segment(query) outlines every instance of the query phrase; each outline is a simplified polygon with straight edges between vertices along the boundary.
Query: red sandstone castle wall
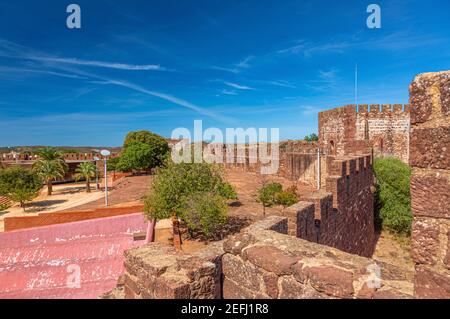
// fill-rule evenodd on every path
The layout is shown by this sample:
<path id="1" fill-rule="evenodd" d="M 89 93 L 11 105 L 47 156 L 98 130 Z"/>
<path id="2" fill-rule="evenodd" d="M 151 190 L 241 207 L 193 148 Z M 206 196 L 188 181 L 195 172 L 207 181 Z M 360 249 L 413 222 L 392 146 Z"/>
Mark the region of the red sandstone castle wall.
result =
<path id="1" fill-rule="evenodd" d="M 415 298 L 450 298 L 450 71 L 435 73 L 426 73 L 417 76 L 410 86 L 411 118 L 410 162 L 413 169 L 410 186 L 411 190 L 412 209 L 414 217 L 412 237 L 412 254 L 415 264 Z"/>
<path id="2" fill-rule="evenodd" d="M 368 257 L 372 255 L 374 246 L 374 227 L 373 194 L 371 190 L 373 183 L 372 161 L 370 156 L 349 156 L 341 158 L 328 157 L 328 175 L 325 188 L 311 194 L 301 196 L 301 202 L 287 209 L 285 213 L 289 220 L 289 234 L 304 239 L 337 248 L 344 251 Z"/>
<path id="3" fill-rule="evenodd" d="M 91 210 L 45 213 L 41 213 L 36 216 L 34 216 L 4 217 L 4 229 L 6 232 L 15 230 L 52 225 L 68 223 L 92 219 L 124 215 L 142 212 L 144 207 L 141 203 L 137 205 L 118 207 L 104 207 Z"/>
<path id="4" fill-rule="evenodd" d="M 373 149 L 375 156 L 393 156 L 407 163 L 409 156 L 409 133 L 410 113 L 408 104 L 404 106 L 400 104 L 390 105 L 359 105 L 358 109 L 353 104 L 319 113 L 319 143 L 321 148 L 328 154 L 341 156 L 351 154 L 361 154 L 370 152 Z"/>

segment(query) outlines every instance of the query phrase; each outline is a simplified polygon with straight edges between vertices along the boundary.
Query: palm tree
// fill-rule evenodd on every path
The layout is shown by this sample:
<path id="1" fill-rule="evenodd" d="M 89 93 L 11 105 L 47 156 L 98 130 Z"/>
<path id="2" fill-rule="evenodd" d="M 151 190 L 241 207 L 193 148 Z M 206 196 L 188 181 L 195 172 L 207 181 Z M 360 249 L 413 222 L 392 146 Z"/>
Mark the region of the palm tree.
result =
<path id="1" fill-rule="evenodd" d="M 95 164 L 91 162 L 82 162 L 77 168 L 74 176 L 77 181 L 81 179 L 85 179 L 86 181 L 86 192 L 89 193 L 91 192 L 90 186 L 90 182 L 91 178 L 95 177 L 97 168 Z"/>
<path id="2" fill-rule="evenodd" d="M 36 152 L 39 158 L 33 165 L 33 168 L 38 175 L 42 178 L 47 185 L 47 193 L 49 196 L 52 195 L 52 181 L 59 178 L 63 178 L 67 170 L 67 165 L 62 157 L 61 153 L 55 149 L 50 147 L 45 148 L 41 149 Z"/>

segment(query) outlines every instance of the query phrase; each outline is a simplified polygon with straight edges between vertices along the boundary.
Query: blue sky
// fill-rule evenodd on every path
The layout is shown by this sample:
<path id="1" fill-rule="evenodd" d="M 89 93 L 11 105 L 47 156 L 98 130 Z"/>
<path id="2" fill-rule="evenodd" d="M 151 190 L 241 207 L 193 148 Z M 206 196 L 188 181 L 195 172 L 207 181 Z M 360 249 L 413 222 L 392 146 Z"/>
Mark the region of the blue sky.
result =
<path id="1" fill-rule="evenodd" d="M 204 127 L 280 128 L 281 139 L 298 139 L 317 130 L 317 112 L 354 102 L 354 67 L 359 64 L 359 103 L 408 103 L 408 84 L 417 73 L 450 69 L 450 1 L 374 1 L 382 8 L 382 29 L 368 29 L 366 25 L 368 1 L 347 0 L 342 1 L 200 0 L 120 1 L 112 0 L 80 1 L 8 1 L 0 0 L 0 146 L 27 145 L 121 145 L 127 131 L 147 129 L 168 137 L 177 126 L 193 129 L 193 120 L 202 119 Z M 71 3 L 79 4 L 82 11 L 82 28 L 78 30 L 66 28 L 66 6 Z"/>

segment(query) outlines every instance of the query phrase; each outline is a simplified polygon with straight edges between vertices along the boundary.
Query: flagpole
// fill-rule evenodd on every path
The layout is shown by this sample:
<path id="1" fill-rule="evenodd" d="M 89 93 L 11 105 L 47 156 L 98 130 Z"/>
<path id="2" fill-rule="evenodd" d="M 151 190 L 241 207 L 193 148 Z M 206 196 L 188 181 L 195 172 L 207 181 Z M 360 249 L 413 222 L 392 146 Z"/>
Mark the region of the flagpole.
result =
<path id="1" fill-rule="evenodd" d="M 355 105 L 358 106 L 358 66 L 356 63 L 355 72 Z"/>

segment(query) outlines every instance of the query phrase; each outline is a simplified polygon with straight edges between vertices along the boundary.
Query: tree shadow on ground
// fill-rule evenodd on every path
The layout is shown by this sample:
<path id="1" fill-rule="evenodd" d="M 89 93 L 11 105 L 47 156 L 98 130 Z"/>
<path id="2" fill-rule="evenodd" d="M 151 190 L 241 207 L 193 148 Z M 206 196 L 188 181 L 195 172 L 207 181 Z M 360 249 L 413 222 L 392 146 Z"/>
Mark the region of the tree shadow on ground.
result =
<path id="1" fill-rule="evenodd" d="M 26 205 L 26 213 L 34 213 L 44 211 L 50 209 L 52 209 L 54 205 L 56 205 L 64 203 L 68 201 L 69 200 L 42 200 L 44 201 L 39 201 L 31 203 Z"/>
<path id="2" fill-rule="evenodd" d="M 66 194 L 74 194 L 79 193 L 87 190 L 85 186 L 80 186 L 78 187 L 68 187 L 61 189 L 57 190 L 55 193 L 63 195 Z M 94 185 L 91 185 L 91 189 L 95 189 L 95 182 Z"/>

